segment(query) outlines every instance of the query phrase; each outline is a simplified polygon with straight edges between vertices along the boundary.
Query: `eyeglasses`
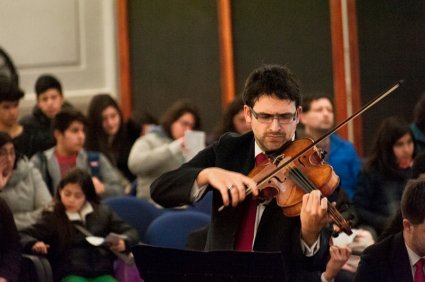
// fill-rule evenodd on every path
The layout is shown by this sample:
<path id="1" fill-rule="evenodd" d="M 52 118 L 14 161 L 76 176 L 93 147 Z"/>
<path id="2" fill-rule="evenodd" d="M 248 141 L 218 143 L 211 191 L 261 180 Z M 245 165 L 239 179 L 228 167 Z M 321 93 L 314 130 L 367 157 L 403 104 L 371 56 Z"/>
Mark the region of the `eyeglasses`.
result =
<path id="1" fill-rule="evenodd" d="M 176 120 L 180 123 L 180 125 L 184 127 L 193 128 L 194 126 L 194 124 L 190 122 L 184 120 L 178 119 L 180 120 Z"/>
<path id="2" fill-rule="evenodd" d="M 256 113 L 250 106 L 250 110 L 255 118 L 261 123 L 266 124 L 271 124 L 275 118 L 278 122 L 280 124 L 288 124 L 296 120 L 297 115 L 297 111 L 294 113 L 289 113 L 273 115 L 264 113 Z"/>

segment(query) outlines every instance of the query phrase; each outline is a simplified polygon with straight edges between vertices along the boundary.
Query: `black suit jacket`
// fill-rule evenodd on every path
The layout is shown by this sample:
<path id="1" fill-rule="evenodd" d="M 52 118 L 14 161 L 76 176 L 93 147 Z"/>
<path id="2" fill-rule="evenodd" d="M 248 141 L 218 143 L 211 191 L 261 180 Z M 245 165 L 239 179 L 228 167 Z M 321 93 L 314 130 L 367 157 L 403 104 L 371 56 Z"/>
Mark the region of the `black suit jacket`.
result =
<path id="1" fill-rule="evenodd" d="M 355 281 L 364 282 L 372 281 L 377 282 L 412 282 L 413 280 L 409 259 L 402 232 L 390 236 L 383 240 L 383 241 L 369 247 L 363 252 L 357 273 Z"/>
<path id="2" fill-rule="evenodd" d="M 254 168 L 255 162 L 254 156 L 255 146 L 253 132 L 240 136 L 229 133 L 221 137 L 219 141 L 202 151 L 190 161 L 176 170 L 164 174 L 151 184 L 151 195 L 153 200 L 165 207 L 169 207 L 190 204 L 190 195 L 193 184 L 200 171 L 209 167 L 218 167 L 247 175 Z M 307 258 L 302 254 L 300 239 L 300 217 L 285 217 L 280 207 L 278 207 L 274 199 L 265 209 L 260 222 L 254 244 L 254 251 L 281 251 L 284 259 L 284 266 L 289 275 L 288 279 L 294 280 L 294 272 L 305 271 L 321 271 L 324 267 L 328 253 L 328 244 L 329 234 L 322 233 L 320 251 L 312 257 Z M 229 207 L 218 213 L 218 209 L 222 204 L 221 194 L 213 188 L 213 210 L 212 219 L 207 238 L 206 250 L 233 250 L 235 241 L 244 210 L 249 201 L 245 201 L 235 208 Z"/>

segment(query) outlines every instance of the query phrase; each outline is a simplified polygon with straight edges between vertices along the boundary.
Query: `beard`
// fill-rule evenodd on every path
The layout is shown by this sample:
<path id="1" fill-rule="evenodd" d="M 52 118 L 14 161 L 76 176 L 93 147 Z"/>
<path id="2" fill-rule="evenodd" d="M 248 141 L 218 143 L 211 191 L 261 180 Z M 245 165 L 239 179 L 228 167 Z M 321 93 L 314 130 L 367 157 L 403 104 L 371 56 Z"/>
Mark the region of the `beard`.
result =
<path id="1" fill-rule="evenodd" d="M 266 152 L 272 152 L 277 151 L 283 147 L 289 140 L 290 142 L 290 138 L 287 137 L 285 133 L 267 133 L 265 134 L 259 138 L 257 138 L 258 143 L 262 150 Z"/>

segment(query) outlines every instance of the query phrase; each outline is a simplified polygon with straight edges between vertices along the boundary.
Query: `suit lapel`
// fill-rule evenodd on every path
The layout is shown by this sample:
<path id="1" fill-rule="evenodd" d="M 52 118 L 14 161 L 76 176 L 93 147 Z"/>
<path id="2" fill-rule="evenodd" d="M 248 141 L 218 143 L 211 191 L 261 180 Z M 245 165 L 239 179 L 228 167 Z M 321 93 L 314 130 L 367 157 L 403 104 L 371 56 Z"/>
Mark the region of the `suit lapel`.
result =
<path id="1" fill-rule="evenodd" d="M 248 175 L 250 171 L 254 168 L 255 162 L 255 155 L 254 157 L 255 151 L 255 142 L 253 137 L 250 144 L 250 145 L 248 154 L 244 154 L 244 158 L 241 158 L 241 164 L 240 162 L 241 171 L 244 175 Z"/>
<path id="2" fill-rule="evenodd" d="M 223 147 L 219 150 L 220 156 L 219 161 L 216 165 L 225 169 L 234 171 L 238 171 L 247 176 L 253 168 L 255 163 L 254 156 L 254 138 L 252 132 L 251 132 L 239 137 L 237 137 L 242 139 L 234 139 L 224 144 L 219 144 Z M 249 202 L 245 201 L 235 208 L 231 207 L 228 207 L 218 213 L 214 213 L 212 218 L 215 229 L 215 234 L 220 237 L 220 244 L 213 247 L 215 249 L 233 249 L 235 240 L 244 209 L 245 209 Z M 215 207 L 221 206 L 222 202 L 220 193 L 216 190 L 214 190 L 215 196 Z"/>

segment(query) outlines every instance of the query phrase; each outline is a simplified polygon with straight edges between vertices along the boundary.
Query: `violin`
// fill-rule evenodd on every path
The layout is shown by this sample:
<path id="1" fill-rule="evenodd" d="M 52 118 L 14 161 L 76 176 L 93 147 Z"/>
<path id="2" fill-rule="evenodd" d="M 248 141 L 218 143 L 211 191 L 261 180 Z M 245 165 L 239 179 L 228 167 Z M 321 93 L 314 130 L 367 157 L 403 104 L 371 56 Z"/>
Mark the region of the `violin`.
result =
<path id="1" fill-rule="evenodd" d="M 307 138 L 295 140 L 274 159 L 269 158 L 268 162 L 257 166 L 247 175 L 255 180 L 260 191 L 260 196 L 266 199 L 276 198 L 277 203 L 282 209 L 283 213 L 287 216 L 296 216 L 300 214 L 303 194 L 319 189 L 324 197 L 330 196 L 339 184 L 339 178 L 334 172 L 332 167 L 324 162 L 323 154 L 315 145 L 322 141 L 352 120 L 373 106 L 401 86 L 402 79 L 393 85 L 387 90 L 372 100 L 347 119 L 343 121 L 328 132 L 315 141 Z M 348 235 L 352 234 L 351 227 L 334 206 L 328 200 L 328 212 L 331 218 L 340 229 Z M 252 192 L 249 186 L 246 191 L 247 196 Z M 223 205 L 219 210 L 224 209 Z"/>
<path id="2" fill-rule="evenodd" d="M 260 192 L 259 197 L 265 200 L 269 200 L 275 197 L 277 203 L 282 209 L 283 214 L 290 217 L 299 215 L 301 211 L 302 201 L 303 195 L 317 189 L 320 190 L 323 196 L 327 197 L 331 195 L 339 185 L 339 178 L 330 165 L 324 162 L 323 156 L 323 152 L 315 146 L 309 147 L 314 141 L 308 138 L 302 138 L 294 141 L 288 146 L 274 159 L 270 158 L 265 163 L 258 165 L 247 175 L 257 182 L 257 187 Z M 350 226 L 336 208 L 328 201 L 328 212 L 333 222 L 344 232 L 349 235 L 352 234 Z M 293 161 L 288 164 L 284 164 L 308 146 L 309 149 Z"/>

